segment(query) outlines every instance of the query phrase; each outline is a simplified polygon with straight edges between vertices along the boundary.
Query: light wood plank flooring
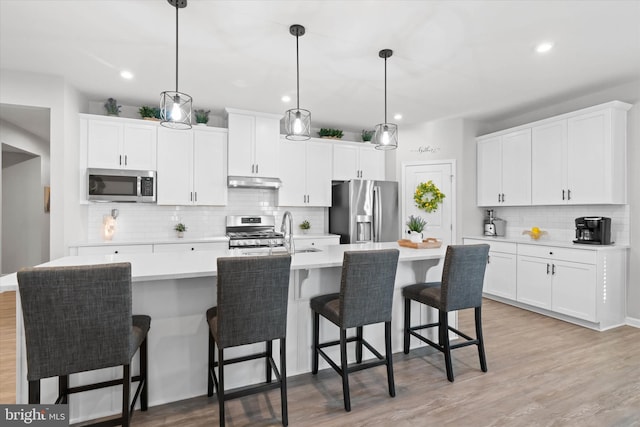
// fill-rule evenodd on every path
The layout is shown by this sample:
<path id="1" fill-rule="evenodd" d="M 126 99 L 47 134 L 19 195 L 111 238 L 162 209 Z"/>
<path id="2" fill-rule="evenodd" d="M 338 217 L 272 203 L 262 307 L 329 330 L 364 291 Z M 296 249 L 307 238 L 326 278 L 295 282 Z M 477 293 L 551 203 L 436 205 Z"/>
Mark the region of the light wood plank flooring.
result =
<path id="1" fill-rule="evenodd" d="M 393 357 L 397 396 L 391 399 L 387 393 L 385 369 L 381 367 L 358 372 L 350 376 L 352 405 L 351 413 L 344 412 L 340 377 L 331 370 L 322 371 L 315 377 L 309 374 L 290 378 L 288 398 L 290 426 L 299 426 L 540 426 L 640 426 L 640 328 L 622 327 L 606 332 L 597 332 L 486 299 L 483 315 L 489 372 L 481 373 L 475 346 L 454 350 L 455 383 L 449 383 L 446 379 L 442 354 L 432 349 L 413 350 L 409 355 L 397 354 Z M 218 424 L 217 400 L 205 396 L 148 409 L 147 413 L 135 412 L 133 426 L 209 426 Z M 257 426 L 280 425 L 280 400 L 278 390 L 226 402 L 227 426 Z M 460 322 L 463 331 L 472 327 L 473 312 L 468 310 L 461 313 Z M 7 389 L 7 384 L 2 376 L 2 390 Z M 2 364 L 9 360 L 3 354 Z"/>

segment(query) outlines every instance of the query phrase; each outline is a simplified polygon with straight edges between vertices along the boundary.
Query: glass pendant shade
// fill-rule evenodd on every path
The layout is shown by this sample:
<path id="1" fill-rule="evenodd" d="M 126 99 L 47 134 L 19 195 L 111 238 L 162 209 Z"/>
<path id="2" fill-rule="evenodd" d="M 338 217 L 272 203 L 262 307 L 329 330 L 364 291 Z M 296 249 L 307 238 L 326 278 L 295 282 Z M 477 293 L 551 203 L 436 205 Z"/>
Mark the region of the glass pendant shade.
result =
<path id="1" fill-rule="evenodd" d="M 375 148 L 381 150 L 390 150 L 398 148 L 398 129 L 397 125 L 390 123 L 383 123 L 375 126 L 375 131 L 374 136 L 372 142 L 375 144 Z"/>
<path id="2" fill-rule="evenodd" d="M 166 91 L 161 93 L 160 107 L 161 121 L 161 125 L 170 128 L 183 130 L 191 128 L 192 112 L 192 97 L 183 93 L 172 91 Z"/>
<path id="3" fill-rule="evenodd" d="M 287 110 L 285 114 L 285 124 L 286 138 L 290 140 L 301 141 L 310 139 L 311 135 L 311 114 L 308 110 L 295 108 L 297 109 L 293 109 Z"/>

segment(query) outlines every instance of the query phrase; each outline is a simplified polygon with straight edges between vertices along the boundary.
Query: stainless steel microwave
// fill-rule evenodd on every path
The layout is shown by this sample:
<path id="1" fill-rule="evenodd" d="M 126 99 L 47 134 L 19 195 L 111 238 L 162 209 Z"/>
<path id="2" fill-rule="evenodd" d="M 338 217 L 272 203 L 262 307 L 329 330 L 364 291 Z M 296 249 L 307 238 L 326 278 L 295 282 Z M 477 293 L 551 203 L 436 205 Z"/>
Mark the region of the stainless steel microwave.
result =
<path id="1" fill-rule="evenodd" d="M 131 170 L 117 169 L 101 169 L 87 168 L 87 200 L 91 201 L 114 202 L 123 202 L 156 203 L 156 171 L 150 171 Z"/>

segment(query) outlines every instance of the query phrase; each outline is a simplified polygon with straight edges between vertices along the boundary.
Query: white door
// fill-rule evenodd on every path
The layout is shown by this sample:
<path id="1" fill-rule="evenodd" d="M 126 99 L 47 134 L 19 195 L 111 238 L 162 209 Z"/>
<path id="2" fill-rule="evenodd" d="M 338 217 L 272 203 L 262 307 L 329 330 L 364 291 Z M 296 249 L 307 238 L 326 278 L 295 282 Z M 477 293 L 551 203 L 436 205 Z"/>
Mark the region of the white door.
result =
<path id="1" fill-rule="evenodd" d="M 442 240 L 443 247 L 455 242 L 453 226 L 455 198 L 453 190 L 454 167 L 451 161 L 429 162 L 413 164 L 403 164 L 403 205 L 401 221 L 403 236 L 408 237 L 406 223 L 409 215 L 420 216 L 428 222 L 423 234 L 423 238 L 434 237 Z M 431 180 L 446 197 L 436 211 L 429 213 L 418 208 L 414 201 L 414 194 L 417 187 L 420 183 L 425 183 Z"/>

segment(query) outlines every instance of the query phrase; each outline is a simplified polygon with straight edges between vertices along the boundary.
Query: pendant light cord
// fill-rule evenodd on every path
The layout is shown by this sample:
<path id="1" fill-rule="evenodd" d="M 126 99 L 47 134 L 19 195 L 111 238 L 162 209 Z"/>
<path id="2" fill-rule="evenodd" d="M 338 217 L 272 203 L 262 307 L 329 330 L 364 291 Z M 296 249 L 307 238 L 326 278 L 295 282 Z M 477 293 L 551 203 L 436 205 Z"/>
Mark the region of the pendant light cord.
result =
<path id="1" fill-rule="evenodd" d="M 384 122 L 387 123 L 387 58 L 385 55 L 384 61 L 385 59 L 384 84 L 384 97 L 385 111 Z"/>
<path id="2" fill-rule="evenodd" d="M 296 34 L 296 62 L 297 82 L 297 110 L 299 110 L 299 60 L 299 48 L 298 41 L 299 37 L 297 33 Z"/>
<path id="3" fill-rule="evenodd" d="M 178 6 L 178 2 L 176 2 L 176 53 L 176 92 L 178 92 L 178 10 L 179 10 Z"/>

